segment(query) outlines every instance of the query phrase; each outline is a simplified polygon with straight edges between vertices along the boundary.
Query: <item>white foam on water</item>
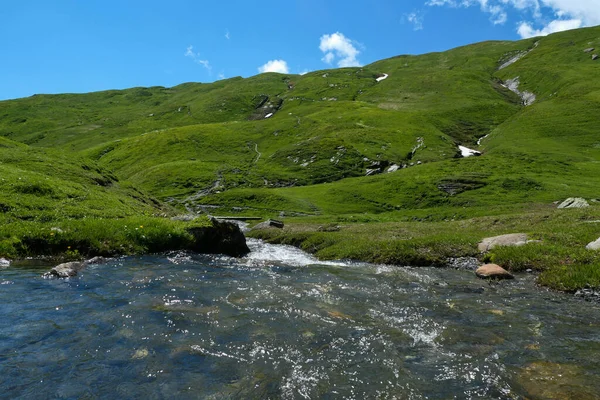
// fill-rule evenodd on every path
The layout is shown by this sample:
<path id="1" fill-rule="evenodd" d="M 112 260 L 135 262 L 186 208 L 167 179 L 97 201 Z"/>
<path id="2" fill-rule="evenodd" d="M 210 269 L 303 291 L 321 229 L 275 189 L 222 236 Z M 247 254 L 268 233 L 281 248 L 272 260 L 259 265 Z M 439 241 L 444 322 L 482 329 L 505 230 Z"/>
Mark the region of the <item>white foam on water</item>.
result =
<path id="1" fill-rule="evenodd" d="M 272 245 L 256 239 L 247 239 L 247 244 L 251 251 L 244 259 L 251 265 L 267 265 L 280 263 L 298 267 L 300 266 L 319 265 L 344 266 L 348 266 L 348 263 L 339 261 L 320 261 L 315 257 L 295 247 L 286 245 Z"/>

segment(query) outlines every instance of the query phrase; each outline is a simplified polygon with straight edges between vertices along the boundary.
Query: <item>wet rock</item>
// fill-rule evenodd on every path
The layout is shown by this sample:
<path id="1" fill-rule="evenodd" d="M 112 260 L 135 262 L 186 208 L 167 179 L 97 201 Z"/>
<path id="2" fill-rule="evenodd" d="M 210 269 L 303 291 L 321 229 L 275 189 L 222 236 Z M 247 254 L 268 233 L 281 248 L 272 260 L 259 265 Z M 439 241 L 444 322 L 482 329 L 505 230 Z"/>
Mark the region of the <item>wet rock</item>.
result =
<path id="1" fill-rule="evenodd" d="M 478 277 L 484 279 L 512 279 L 515 277 L 504 269 L 498 265 L 494 264 L 487 264 L 478 268 L 475 272 Z"/>
<path id="2" fill-rule="evenodd" d="M 131 358 L 134 359 L 142 359 L 146 358 L 149 354 L 149 352 L 147 349 L 143 348 L 135 351 Z"/>
<path id="3" fill-rule="evenodd" d="M 256 225 L 253 228 L 254 230 L 272 228 L 276 228 L 281 229 L 284 227 L 284 223 L 282 221 L 274 220 L 270 219 L 266 221 Z"/>
<path id="4" fill-rule="evenodd" d="M 570 208 L 584 208 L 589 207 L 589 203 L 584 199 L 582 198 L 568 198 L 560 204 L 559 204 L 557 208 L 559 209 Z"/>
<path id="5" fill-rule="evenodd" d="M 521 233 L 517 233 L 513 234 L 509 234 L 486 238 L 481 241 L 478 245 L 479 252 L 486 252 L 496 247 L 503 246 L 519 246 L 524 245 L 528 243 L 528 238 L 527 234 Z"/>
<path id="6" fill-rule="evenodd" d="M 4 258 L 0 258 L 0 268 L 5 268 L 10 266 L 10 261 Z"/>
<path id="7" fill-rule="evenodd" d="M 87 264 L 84 262 L 69 262 L 60 264 L 51 269 L 50 271 L 44 274 L 44 277 L 51 277 L 66 278 L 75 276 L 86 267 Z"/>
<path id="8" fill-rule="evenodd" d="M 574 295 L 575 297 L 585 299 L 583 300 L 600 303 L 600 290 L 595 290 L 591 288 L 585 288 L 577 291 Z"/>
<path id="9" fill-rule="evenodd" d="M 109 260 L 110 259 L 101 256 L 97 256 L 95 257 L 94 257 L 85 261 L 86 264 L 104 264 L 108 262 Z"/>
<path id="10" fill-rule="evenodd" d="M 447 266 L 454 269 L 467 270 L 475 271 L 479 266 L 480 264 L 477 258 L 473 257 L 459 257 L 455 258 L 447 258 Z"/>
<path id="11" fill-rule="evenodd" d="M 220 221 L 211 217 L 212 226 L 187 228 L 187 230 L 194 238 L 194 242 L 190 250 L 200 253 L 211 254 L 223 254 L 235 257 L 241 257 L 251 252 L 246 243 L 246 239 L 241 229 L 237 224 L 227 221 Z"/>
<path id="12" fill-rule="evenodd" d="M 600 239 L 599 237 L 596 241 L 592 242 L 589 243 L 586 247 L 586 249 L 593 250 L 600 250 Z M 1 262 L 0 264 L 1 266 Z"/>

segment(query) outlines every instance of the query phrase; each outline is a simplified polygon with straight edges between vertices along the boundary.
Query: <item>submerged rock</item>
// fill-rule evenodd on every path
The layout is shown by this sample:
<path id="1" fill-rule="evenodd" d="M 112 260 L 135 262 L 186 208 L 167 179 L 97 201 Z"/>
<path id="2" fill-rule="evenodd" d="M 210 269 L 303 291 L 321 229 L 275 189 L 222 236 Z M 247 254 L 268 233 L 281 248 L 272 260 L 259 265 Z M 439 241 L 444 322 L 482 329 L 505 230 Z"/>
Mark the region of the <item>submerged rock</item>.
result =
<path id="1" fill-rule="evenodd" d="M 503 268 L 496 264 L 487 264 L 478 268 L 475 272 L 478 277 L 484 279 L 514 279 L 514 276 L 507 271 Z"/>
<path id="2" fill-rule="evenodd" d="M 572 364 L 560 364 L 547 361 L 537 361 L 526 365 L 518 376 L 518 380 L 520 384 L 531 398 L 548 399 L 597 399 L 598 395 L 590 385 L 584 370 L 579 366 Z"/>
<path id="3" fill-rule="evenodd" d="M 521 233 L 517 233 L 513 234 L 509 234 L 486 238 L 481 241 L 478 245 L 479 252 L 486 252 L 496 247 L 503 246 L 519 246 L 524 245 L 528 243 L 528 238 L 527 234 Z"/>
<path id="4" fill-rule="evenodd" d="M 595 290 L 591 288 L 586 288 L 578 290 L 577 291 L 574 295 L 576 297 L 581 298 L 587 301 L 597 302 L 600 303 L 600 290 Z"/>
<path id="5" fill-rule="evenodd" d="M 570 208 L 584 208 L 589 207 L 589 203 L 584 199 L 582 198 L 568 198 L 560 204 L 559 204 L 557 208 L 559 209 Z"/>

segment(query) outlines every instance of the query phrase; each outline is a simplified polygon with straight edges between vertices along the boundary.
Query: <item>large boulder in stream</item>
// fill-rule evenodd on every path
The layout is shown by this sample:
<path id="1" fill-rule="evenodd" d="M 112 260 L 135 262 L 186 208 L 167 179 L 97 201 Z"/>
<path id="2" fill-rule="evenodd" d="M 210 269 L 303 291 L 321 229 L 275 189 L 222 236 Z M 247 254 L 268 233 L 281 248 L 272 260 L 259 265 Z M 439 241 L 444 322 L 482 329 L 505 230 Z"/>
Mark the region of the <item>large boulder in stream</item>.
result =
<path id="1" fill-rule="evenodd" d="M 89 265 L 96 264 L 102 264 L 108 261 L 103 257 L 98 256 L 92 258 L 85 261 L 78 261 L 63 263 L 56 266 L 42 276 L 47 277 L 67 278 L 75 276 Z"/>
<path id="2" fill-rule="evenodd" d="M 478 268 L 475 272 L 478 277 L 484 279 L 514 279 L 514 276 L 507 271 L 503 268 L 496 264 L 487 264 Z"/>
<path id="3" fill-rule="evenodd" d="M 241 257 L 251 252 L 246 243 L 246 238 L 238 225 L 232 222 L 226 221 L 220 221 L 211 217 L 212 226 L 188 228 L 188 232 L 194 237 L 194 242 L 193 246 L 190 250 L 200 253 L 211 254 L 223 254 L 235 257 Z"/>
<path id="4" fill-rule="evenodd" d="M 56 266 L 44 275 L 44 277 L 51 277 L 66 278 L 75 276 L 88 265 L 84 262 L 74 261 L 76 262 L 69 262 L 60 264 Z"/>

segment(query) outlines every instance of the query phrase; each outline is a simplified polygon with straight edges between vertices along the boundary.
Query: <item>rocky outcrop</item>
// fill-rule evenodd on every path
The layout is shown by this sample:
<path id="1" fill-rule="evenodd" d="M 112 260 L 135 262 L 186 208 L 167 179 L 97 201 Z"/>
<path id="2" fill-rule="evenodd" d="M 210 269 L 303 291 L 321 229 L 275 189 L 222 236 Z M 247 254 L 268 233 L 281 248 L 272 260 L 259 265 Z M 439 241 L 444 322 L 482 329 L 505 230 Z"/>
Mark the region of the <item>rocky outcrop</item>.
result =
<path id="1" fill-rule="evenodd" d="M 486 238 L 481 241 L 478 245 L 479 252 L 486 252 L 496 247 L 503 246 L 519 246 L 524 245 L 528 243 L 528 238 L 527 234 L 521 233 L 517 233 L 513 234 L 509 234 Z"/>
<path id="2" fill-rule="evenodd" d="M 582 208 L 589 207 L 589 204 L 585 199 L 581 198 L 568 198 L 560 204 L 559 204 L 557 208 L 559 209 L 570 208 Z"/>
<path id="3" fill-rule="evenodd" d="M 600 250 L 600 239 L 599 237 L 596 241 L 592 242 L 589 243 L 586 247 L 586 249 L 591 250 Z"/>
<path id="4" fill-rule="evenodd" d="M 251 252 L 246 243 L 246 238 L 238 225 L 234 223 L 226 221 L 221 221 L 211 218 L 212 226 L 188 228 L 188 232 L 192 235 L 194 239 L 193 244 L 190 250 L 200 253 L 211 254 L 223 254 L 235 257 L 241 257 Z"/>
<path id="5" fill-rule="evenodd" d="M 514 276 L 500 266 L 496 264 L 487 264 L 478 268 L 475 272 L 477 277 L 484 279 L 514 279 Z"/>
<path id="6" fill-rule="evenodd" d="M 271 228 L 276 228 L 280 229 L 284 228 L 284 224 L 282 221 L 274 220 L 270 219 L 266 221 L 258 224 L 251 229 L 255 230 Z"/>

